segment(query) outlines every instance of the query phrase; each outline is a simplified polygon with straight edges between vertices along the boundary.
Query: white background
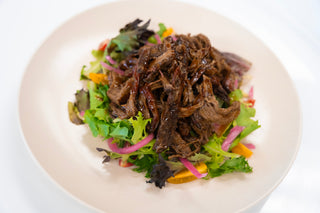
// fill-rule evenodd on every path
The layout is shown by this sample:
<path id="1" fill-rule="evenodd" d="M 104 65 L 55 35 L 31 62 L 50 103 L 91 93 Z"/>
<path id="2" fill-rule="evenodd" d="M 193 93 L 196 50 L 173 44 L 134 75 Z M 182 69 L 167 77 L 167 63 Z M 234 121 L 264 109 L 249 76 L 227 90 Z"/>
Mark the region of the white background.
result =
<path id="1" fill-rule="evenodd" d="M 250 0 L 232 1 L 186 0 L 186 2 L 208 8 L 230 18 L 246 27 L 264 41 L 267 45 L 279 58 L 287 69 L 296 86 L 300 98 L 303 114 L 303 133 L 301 147 L 294 165 L 284 180 L 272 194 L 261 211 L 262 213 L 285 212 L 320 212 L 320 162 L 319 158 L 320 144 L 319 134 L 320 130 L 319 120 L 320 116 L 320 94 L 320 1 L 316 0 L 299 1 L 295 0 L 268 0 L 258 1 Z M 0 131 L 1 135 L 0 154 L 0 213 L 15 212 L 33 213 L 42 212 L 74 212 L 87 213 L 92 211 L 67 195 L 46 176 L 33 160 L 24 143 L 18 128 L 17 105 L 19 87 L 23 72 L 32 56 L 41 44 L 58 26 L 71 17 L 84 10 L 110 1 L 86 0 L 58 0 L 52 1 L 30 0 L 25 1 L 21 0 L 0 0 L 0 96 Z"/>

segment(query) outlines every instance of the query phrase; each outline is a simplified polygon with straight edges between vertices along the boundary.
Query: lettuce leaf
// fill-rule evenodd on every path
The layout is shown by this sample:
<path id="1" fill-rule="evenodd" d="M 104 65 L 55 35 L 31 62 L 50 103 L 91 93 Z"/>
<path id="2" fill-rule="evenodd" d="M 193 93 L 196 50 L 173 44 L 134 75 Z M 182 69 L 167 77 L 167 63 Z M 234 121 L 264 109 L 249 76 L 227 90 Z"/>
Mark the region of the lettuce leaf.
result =
<path id="1" fill-rule="evenodd" d="M 207 164 L 209 172 L 208 171 L 209 176 L 213 178 L 216 177 L 220 176 L 224 174 L 235 172 L 243 172 L 247 173 L 252 172 L 252 167 L 250 167 L 246 159 L 242 156 L 241 157 L 229 159 L 225 161 L 222 165 L 217 168 L 214 166 L 216 165 L 212 166 L 211 164 Z"/>
<path id="2" fill-rule="evenodd" d="M 99 133 L 98 122 L 99 120 L 96 118 L 94 116 L 91 110 L 87 110 L 86 112 L 85 110 L 84 118 L 84 122 L 87 123 L 94 137 L 97 137 Z"/>
<path id="3" fill-rule="evenodd" d="M 125 140 L 130 141 L 131 135 L 132 137 L 132 132 L 133 130 L 130 124 L 127 120 L 121 120 L 117 122 L 110 122 L 105 120 L 101 120 L 95 116 L 96 112 L 96 110 L 86 110 L 84 116 L 84 122 L 87 123 L 94 137 L 96 137 L 99 135 L 103 137 L 105 139 L 113 137 L 113 138 Z"/>
<path id="4" fill-rule="evenodd" d="M 97 85 L 96 88 L 92 87 L 93 88 L 89 88 L 90 105 L 90 109 L 93 110 L 97 109 L 98 108 L 104 108 L 104 109 L 108 107 L 109 100 L 107 96 L 108 85 Z"/>
<path id="5" fill-rule="evenodd" d="M 68 108 L 69 118 L 71 122 L 77 125 L 83 124 L 83 122 L 80 118 L 79 116 L 79 112 L 77 108 L 75 107 L 74 103 L 70 102 L 68 102 Z"/>
<path id="6" fill-rule="evenodd" d="M 227 137 L 221 136 L 222 137 L 217 137 L 215 133 L 209 140 L 209 142 L 203 146 L 206 151 L 210 154 L 212 155 L 216 155 L 216 154 L 220 155 L 224 157 L 228 157 L 233 158 L 240 156 L 237 154 L 226 152 L 223 149 L 222 151 L 221 145 L 224 140 Z"/>
<path id="7" fill-rule="evenodd" d="M 157 155 L 149 154 L 144 154 L 142 158 L 138 158 L 132 157 L 134 158 L 128 158 L 127 161 L 134 164 L 137 167 L 132 170 L 139 173 L 143 172 L 146 172 L 145 178 L 149 178 L 152 171 L 154 165 L 158 162 L 158 158 Z"/>
<path id="8" fill-rule="evenodd" d="M 236 158 L 240 156 L 237 154 L 226 152 L 222 150 L 221 145 L 225 139 L 227 137 L 221 136 L 222 137 L 217 137 L 215 133 L 209 140 L 209 142 L 203 146 L 205 150 L 206 151 L 211 155 L 211 159 L 210 161 L 206 161 L 206 164 L 208 168 L 209 176 L 213 177 L 214 176 L 209 174 L 211 173 L 214 174 L 221 167 L 223 162 L 227 162 L 228 160 Z M 204 179 L 208 179 L 208 176 L 207 178 Z"/>
<path id="9" fill-rule="evenodd" d="M 129 121 L 132 125 L 134 129 L 134 131 L 133 135 L 131 139 L 131 141 L 135 144 L 141 140 L 145 137 L 147 136 L 146 129 L 147 124 L 151 122 L 151 118 L 149 119 L 144 119 L 141 112 L 139 111 L 137 116 L 134 118 L 136 119 L 130 118 Z"/>
<path id="10" fill-rule="evenodd" d="M 157 33 L 160 37 L 162 40 L 163 36 L 162 38 L 163 33 L 167 30 L 166 26 L 162 23 L 160 23 L 158 24 L 159 28 L 159 32 L 158 30 Z M 155 44 L 157 44 L 157 41 L 155 37 L 153 36 L 155 35 L 151 36 L 148 40 L 148 42 Z"/>
<path id="11" fill-rule="evenodd" d="M 102 61 L 104 61 L 104 51 L 96 50 L 92 50 L 91 54 L 94 56 L 95 60 L 90 62 L 90 66 L 87 70 L 86 68 L 88 68 L 84 65 L 81 70 L 80 80 L 84 80 L 89 79 L 89 74 L 92 73 L 98 73 L 101 69 L 102 71 L 102 67 L 100 63 Z"/>
<path id="12" fill-rule="evenodd" d="M 147 29 L 150 23 L 150 20 L 141 26 L 138 25 L 143 21 L 139 19 L 136 19 L 135 21 L 128 23 L 124 28 L 120 29 L 120 33 L 109 42 L 107 48 L 105 49 L 104 56 L 109 55 L 115 60 L 119 62 L 135 51 L 137 51 L 140 47 L 144 45 L 148 38 L 154 34 L 154 32 L 148 29 Z"/>
<path id="13" fill-rule="evenodd" d="M 79 112 L 84 111 L 90 108 L 89 93 L 83 89 L 79 90 L 78 89 L 75 95 L 76 100 L 75 102 L 75 106 L 78 110 Z"/>
<path id="14" fill-rule="evenodd" d="M 236 101 L 240 101 L 243 97 L 242 91 L 241 89 L 237 89 L 233 91 L 229 94 L 229 96 L 231 100 L 231 102 Z"/>
<path id="15" fill-rule="evenodd" d="M 195 155 L 188 157 L 188 160 L 192 162 L 200 162 L 204 161 L 202 162 L 210 161 L 211 159 L 212 158 L 208 156 L 208 155 L 200 153 L 196 153 Z"/>
<path id="16" fill-rule="evenodd" d="M 157 34 L 161 37 L 166 30 L 167 30 L 166 26 L 162 23 L 160 23 L 158 24 L 159 28 L 159 31 L 157 31 Z"/>
<path id="17" fill-rule="evenodd" d="M 260 126 L 258 123 L 259 122 L 252 119 L 251 118 L 255 116 L 255 112 L 256 112 L 254 108 L 247 107 L 245 104 L 241 103 L 240 108 L 240 113 L 236 120 L 233 122 L 233 126 L 239 125 L 237 126 L 242 126 L 246 127 L 233 142 L 230 147 L 230 149 L 231 149 L 239 143 L 243 138 L 247 136 L 255 130 L 262 126 Z"/>
<path id="18" fill-rule="evenodd" d="M 112 125 L 113 129 L 110 133 L 110 136 L 114 138 L 123 139 L 125 140 L 128 139 L 129 134 L 129 130 L 126 126 L 122 126 L 120 121 L 119 123 L 115 123 L 115 124 L 113 127 Z"/>

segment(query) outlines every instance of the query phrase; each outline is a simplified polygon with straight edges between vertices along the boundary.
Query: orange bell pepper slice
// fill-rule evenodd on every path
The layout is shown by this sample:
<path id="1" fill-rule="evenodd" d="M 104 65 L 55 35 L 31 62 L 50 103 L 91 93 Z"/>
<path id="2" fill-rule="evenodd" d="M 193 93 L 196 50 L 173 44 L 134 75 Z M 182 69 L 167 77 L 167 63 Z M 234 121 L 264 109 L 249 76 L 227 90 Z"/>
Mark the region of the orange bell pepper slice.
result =
<path id="1" fill-rule="evenodd" d="M 184 169 L 174 175 L 174 177 L 171 177 L 167 179 L 167 182 L 175 184 L 180 184 L 193 181 L 194 180 L 199 179 L 191 173 L 188 169 Z M 201 162 L 197 164 L 196 163 L 195 168 L 202 174 L 207 172 L 207 167 L 205 163 Z"/>
<path id="2" fill-rule="evenodd" d="M 232 152 L 243 156 L 246 158 L 252 157 L 250 156 L 254 153 L 251 150 L 247 148 L 244 144 L 240 143 L 237 144 L 239 145 L 237 145 L 231 149 Z"/>
<path id="3" fill-rule="evenodd" d="M 108 79 L 107 75 L 106 75 L 102 73 L 90 73 L 89 75 L 90 81 L 91 79 L 94 83 L 99 84 L 105 85 L 108 84 Z"/>

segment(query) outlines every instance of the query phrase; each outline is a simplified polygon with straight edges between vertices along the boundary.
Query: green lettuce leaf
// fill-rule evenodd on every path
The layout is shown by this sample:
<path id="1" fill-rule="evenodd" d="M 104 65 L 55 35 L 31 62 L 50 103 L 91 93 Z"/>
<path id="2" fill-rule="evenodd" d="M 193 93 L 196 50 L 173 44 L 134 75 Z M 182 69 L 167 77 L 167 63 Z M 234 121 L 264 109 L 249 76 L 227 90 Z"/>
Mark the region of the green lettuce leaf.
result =
<path id="1" fill-rule="evenodd" d="M 114 138 L 124 139 L 124 140 L 128 139 L 129 131 L 130 130 L 126 127 L 125 126 L 121 126 L 121 122 L 117 123 L 116 123 L 115 127 L 114 125 L 112 131 L 110 132 L 110 136 Z"/>
<path id="2" fill-rule="evenodd" d="M 89 90 L 90 102 L 90 109 L 96 109 L 103 104 L 103 98 L 100 93 L 97 92 L 93 90 Z"/>
<path id="3" fill-rule="evenodd" d="M 135 168 L 132 170 L 139 173 L 143 172 L 147 172 L 145 176 L 149 178 L 154 165 L 158 162 L 158 154 L 153 150 L 153 146 L 156 140 L 152 140 L 152 141 L 143 147 L 136 151 L 129 154 L 120 154 L 116 153 L 106 150 L 104 150 L 111 159 L 116 159 L 121 157 L 122 161 L 126 161 L 134 164 Z"/>
<path id="4" fill-rule="evenodd" d="M 226 152 L 223 149 L 222 151 L 221 145 L 224 140 L 227 137 L 221 136 L 222 137 L 217 137 L 215 133 L 209 140 L 209 142 L 203 146 L 206 151 L 210 154 L 213 155 L 217 154 L 225 157 L 234 158 L 240 156 L 237 154 Z"/>
<path id="5" fill-rule="evenodd" d="M 78 110 L 72 102 L 68 102 L 68 108 L 69 118 L 71 122 L 77 125 L 83 124 L 82 118 L 81 120 L 79 116 L 79 112 Z"/>
<path id="6" fill-rule="evenodd" d="M 96 50 L 92 50 L 91 54 L 95 57 L 95 60 L 90 62 L 90 66 L 87 70 L 86 68 L 88 67 L 84 66 L 82 67 L 81 71 L 80 80 L 90 79 L 89 78 L 89 74 L 92 73 L 98 73 L 101 69 L 102 71 L 102 67 L 100 63 L 102 61 L 104 61 L 104 51 Z"/>
<path id="7" fill-rule="evenodd" d="M 157 33 L 161 38 L 163 34 L 167 29 L 166 26 L 162 23 L 160 23 L 158 24 L 159 28 L 159 32 L 158 30 Z"/>
<path id="8" fill-rule="evenodd" d="M 97 137 L 99 133 L 98 124 L 99 120 L 96 118 L 94 116 L 91 110 L 86 110 L 84 116 L 84 122 L 87 123 L 94 137 Z"/>
<path id="9" fill-rule="evenodd" d="M 242 90 L 238 89 L 237 89 L 233 91 L 229 94 L 229 96 L 231 100 L 231 102 L 236 101 L 240 101 L 243 97 Z"/>
<path id="10" fill-rule="evenodd" d="M 141 26 L 138 25 L 143 21 L 136 19 L 136 20 L 132 22 L 127 24 L 124 28 L 120 29 L 120 33 L 109 42 L 107 47 L 104 52 L 104 56 L 109 55 L 115 60 L 119 62 L 124 59 L 134 51 L 139 49 L 142 45 L 143 46 L 150 36 L 154 34 L 154 32 L 150 30 L 147 29 L 149 25 L 150 21 L 150 20 Z"/>
<path id="11" fill-rule="evenodd" d="M 208 171 L 209 176 L 213 178 L 216 177 L 220 176 L 224 174 L 235 172 L 243 172 L 247 173 L 252 172 L 252 168 L 249 165 L 246 159 L 242 156 L 241 157 L 229 159 L 225 161 L 222 165 L 216 168 L 214 165 L 213 168 L 211 164 L 207 164 L 209 172 Z"/>
<path id="12" fill-rule="evenodd" d="M 99 119 L 99 118 L 95 116 L 97 111 L 95 110 L 86 110 L 84 116 L 84 122 L 87 123 L 94 137 L 101 136 L 105 139 L 112 137 L 116 139 L 120 139 L 124 140 L 129 141 L 132 136 L 132 130 L 133 130 L 130 123 L 129 122 L 125 120 L 121 120 L 117 122 L 109 122 L 107 118 L 107 120 Z"/>
<path id="13" fill-rule="evenodd" d="M 151 122 L 151 119 L 144 119 L 141 112 L 139 111 L 137 116 L 134 118 L 136 119 L 130 118 L 129 121 L 132 125 L 134 129 L 134 131 L 133 135 L 131 139 L 131 141 L 135 144 L 141 140 L 145 137 L 147 136 L 146 129 L 147 124 Z"/>
<path id="14" fill-rule="evenodd" d="M 196 153 L 196 154 L 190 157 L 188 157 L 188 160 L 192 162 L 206 162 L 211 160 L 211 156 L 210 158 L 208 155 L 200 153 Z"/>
<path id="15" fill-rule="evenodd" d="M 94 117 L 95 117 L 100 120 L 107 121 L 109 117 L 108 112 L 106 108 L 98 108 L 96 109 L 95 110 Z"/>
<path id="16" fill-rule="evenodd" d="M 246 105 L 242 103 L 241 102 L 240 109 L 240 113 L 236 120 L 233 122 L 233 126 L 237 126 L 236 125 L 240 126 L 244 126 L 245 128 L 233 142 L 230 147 L 230 149 L 231 149 L 239 143 L 243 138 L 247 136 L 255 130 L 259 128 L 261 126 L 257 123 L 259 122 L 254 120 L 251 118 L 255 116 L 255 110 L 254 108 L 246 107 Z"/>
<path id="17" fill-rule="evenodd" d="M 110 125 L 107 123 L 102 122 L 98 122 L 96 123 L 97 127 L 98 131 L 99 131 L 99 135 L 100 135 L 105 138 L 110 138 Z"/>
<path id="18" fill-rule="evenodd" d="M 96 85 L 96 87 L 93 87 L 89 88 L 90 105 L 90 109 L 93 110 L 97 109 L 98 108 L 102 108 L 106 109 L 108 106 L 109 100 L 107 96 L 108 85 Z"/>
<path id="19" fill-rule="evenodd" d="M 78 90 L 75 95 L 76 100 L 75 102 L 75 106 L 78 110 L 79 112 L 84 111 L 90 108 L 89 93 L 83 89 L 79 90 Z"/>
<path id="20" fill-rule="evenodd" d="M 139 173 L 143 172 L 147 172 L 146 173 L 145 177 L 148 178 L 150 177 L 150 172 L 151 174 L 154 165 L 158 162 L 158 158 L 156 154 L 155 155 L 151 154 L 146 154 L 141 158 L 128 158 L 127 161 L 134 164 L 137 167 L 132 170 Z"/>
<path id="21" fill-rule="evenodd" d="M 162 39 L 164 38 L 162 37 L 163 33 L 167 30 L 166 26 L 162 23 L 159 23 L 158 25 L 159 27 L 159 31 L 157 31 L 157 33 L 160 37 Z M 157 44 L 157 41 L 155 37 L 153 36 L 155 35 L 151 36 L 148 40 L 148 42 L 155 44 Z"/>

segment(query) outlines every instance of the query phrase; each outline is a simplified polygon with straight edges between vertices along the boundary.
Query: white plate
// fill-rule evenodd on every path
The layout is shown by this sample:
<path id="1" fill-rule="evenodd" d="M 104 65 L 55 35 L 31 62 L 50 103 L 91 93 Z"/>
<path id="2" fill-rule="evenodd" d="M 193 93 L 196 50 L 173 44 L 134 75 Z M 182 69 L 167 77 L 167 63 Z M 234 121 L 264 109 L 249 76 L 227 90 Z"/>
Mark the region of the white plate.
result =
<path id="1" fill-rule="evenodd" d="M 286 71 L 274 54 L 256 37 L 238 24 L 207 10 L 186 4 L 168 1 L 121 1 L 95 8 L 81 13 L 58 28 L 44 43 L 35 54 L 26 70 L 21 86 L 19 101 L 19 116 L 22 130 L 27 144 L 36 160 L 55 182 L 77 199 L 98 210 L 109 212 L 230 212 L 247 210 L 256 205 L 270 194 L 286 175 L 295 158 L 300 143 L 301 121 L 299 102 L 293 85 Z M 179 33 L 206 34 L 218 49 L 236 53 L 253 62 L 253 66 L 250 72 L 255 91 L 257 115 L 262 127 L 246 140 L 257 144 L 253 157 L 249 160 L 254 169 L 252 174 L 231 174 L 206 181 L 202 180 L 180 185 L 169 184 L 161 190 L 150 184 L 146 184 L 144 176 L 128 169 L 119 167 L 115 163 L 101 164 L 103 154 L 96 152 L 95 147 L 105 147 L 106 143 L 92 137 L 86 126 L 76 126 L 69 122 L 66 102 L 75 100 L 73 94 L 82 87 L 79 78 L 81 67 L 92 59 L 90 51 L 106 38 L 115 35 L 120 27 L 138 17 L 144 20 L 152 18 L 152 28 L 157 29 L 157 22 L 163 22 Z"/>

